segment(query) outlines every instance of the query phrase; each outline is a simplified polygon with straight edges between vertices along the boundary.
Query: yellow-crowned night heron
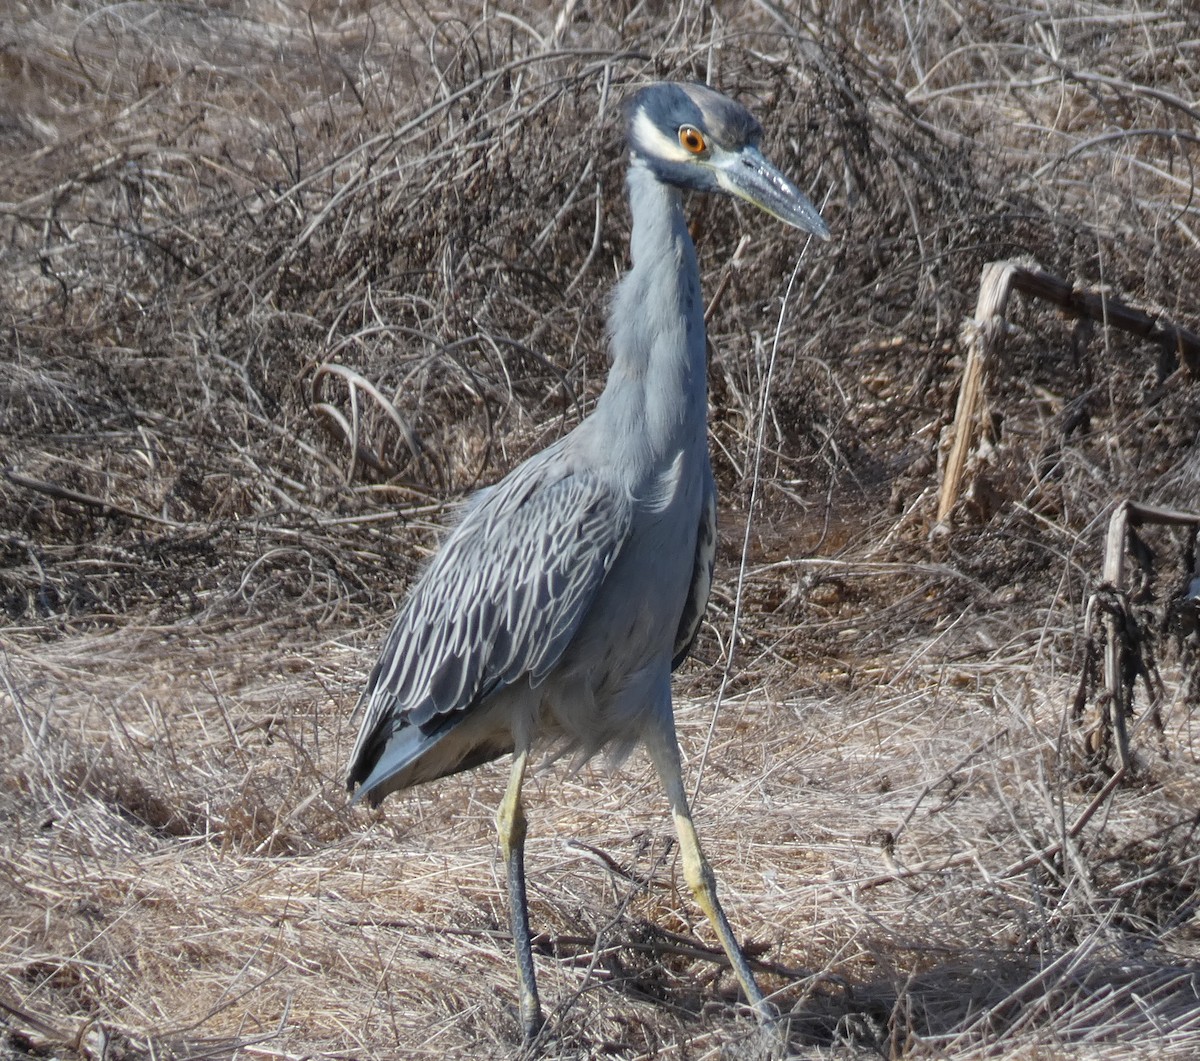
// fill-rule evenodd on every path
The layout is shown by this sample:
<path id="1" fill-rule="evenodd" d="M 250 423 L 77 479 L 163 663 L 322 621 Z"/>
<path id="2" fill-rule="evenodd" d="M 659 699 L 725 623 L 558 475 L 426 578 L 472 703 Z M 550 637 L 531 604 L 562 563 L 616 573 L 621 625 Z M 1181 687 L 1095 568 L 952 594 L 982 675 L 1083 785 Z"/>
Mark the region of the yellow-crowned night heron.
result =
<path id="1" fill-rule="evenodd" d="M 691 650 L 709 596 L 715 543 L 715 492 L 706 438 L 706 339 L 697 261 L 684 217 L 681 190 L 723 192 L 743 199 L 795 227 L 827 240 L 829 231 L 810 201 L 759 153 L 760 125 L 742 106 L 703 85 L 660 83 L 640 90 L 626 105 L 633 264 L 615 292 L 610 314 L 612 369 L 593 413 L 570 433 L 474 497 L 401 608 L 359 702 L 366 708 L 348 772 L 348 785 L 375 806 L 388 794 L 514 753 L 510 780 L 496 820 L 506 866 L 524 1034 L 532 1039 L 542 1022 L 532 958 L 523 863 L 526 824 L 520 793 L 532 744 L 550 738 L 586 757 L 606 746 L 645 744 L 664 784 L 678 834 L 686 881 L 717 934 L 750 1004 L 765 1021 L 771 1014 L 717 899 L 714 876 L 700 849 L 686 798 L 672 710 L 670 676 Z"/>

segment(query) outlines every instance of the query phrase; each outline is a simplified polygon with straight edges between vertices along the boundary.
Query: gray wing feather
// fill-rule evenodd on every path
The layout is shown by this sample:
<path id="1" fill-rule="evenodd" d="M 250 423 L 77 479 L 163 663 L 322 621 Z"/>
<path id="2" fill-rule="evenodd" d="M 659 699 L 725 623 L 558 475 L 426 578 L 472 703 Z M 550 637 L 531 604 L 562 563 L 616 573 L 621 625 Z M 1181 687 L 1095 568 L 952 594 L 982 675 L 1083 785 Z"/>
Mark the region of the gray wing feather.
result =
<path id="1" fill-rule="evenodd" d="M 715 560 L 717 534 L 716 517 L 716 495 L 715 484 L 710 470 L 707 474 L 700 523 L 697 534 L 694 569 L 691 583 L 676 635 L 671 670 L 678 668 L 690 653 L 699 632 L 710 594 Z"/>
<path id="2" fill-rule="evenodd" d="M 628 534 L 632 510 L 628 497 L 589 471 L 571 471 L 559 460 L 534 459 L 474 500 L 412 590 L 389 634 L 359 704 L 367 707 L 351 759 L 350 784 L 365 779 L 392 733 L 407 725 L 428 729 L 449 722 L 454 714 L 468 712 L 487 696 L 525 677 L 536 687 L 549 674 L 572 639 Z"/>

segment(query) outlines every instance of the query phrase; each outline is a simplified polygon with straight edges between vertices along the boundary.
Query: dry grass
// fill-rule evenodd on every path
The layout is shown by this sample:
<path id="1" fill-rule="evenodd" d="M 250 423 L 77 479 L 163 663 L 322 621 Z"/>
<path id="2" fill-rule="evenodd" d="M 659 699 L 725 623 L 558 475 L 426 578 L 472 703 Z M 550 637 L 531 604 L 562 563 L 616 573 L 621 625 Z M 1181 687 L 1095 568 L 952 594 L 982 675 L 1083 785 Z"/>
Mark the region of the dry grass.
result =
<path id="1" fill-rule="evenodd" d="M 0 14 L 0 303 L 5 307 L 0 391 L 0 755 L 0 1057 L 477 1057 L 517 1053 L 512 960 L 491 825 L 503 764 L 435 785 L 372 814 L 347 808 L 339 777 L 353 729 L 347 716 L 395 602 L 455 501 L 574 424 L 603 385 L 605 299 L 626 252 L 616 101 L 642 78 L 706 76 L 753 104 L 768 130 L 768 151 L 827 203 L 835 244 L 807 257 L 784 318 L 772 383 L 736 642 L 729 635 L 776 317 L 798 245 L 782 231 L 725 203 L 693 204 L 708 291 L 727 278 L 711 329 L 714 453 L 722 486 L 725 557 L 698 657 L 679 678 L 679 723 L 691 777 L 704 770 L 698 817 L 734 923 L 749 939 L 802 1057 L 1194 1057 L 1200 1048 L 1195 637 L 1168 625 L 1189 545 L 1176 531 L 1147 532 L 1159 575 L 1139 597 L 1163 695 L 1133 720 L 1136 771 L 1114 778 L 1087 758 L 1069 707 L 1086 651 L 1081 627 L 1112 505 L 1122 497 L 1195 508 L 1200 448 L 1195 381 L 1128 337 L 1015 306 L 1003 370 L 988 385 L 1000 432 L 954 532 L 931 541 L 940 435 L 953 413 L 961 328 L 984 261 L 1020 255 L 1195 329 L 1200 280 L 1196 205 L 1200 24 L 1186 4 L 834 5 L 617 5 L 223 4 L 18 2 Z M 742 1057 L 754 1034 L 678 876 L 660 795 L 642 759 L 617 770 L 548 768 L 530 781 L 530 881 L 541 983 L 554 1025 L 549 1057 Z M 703 749 L 729 648 L 736 649 L 711 748 Z"/>

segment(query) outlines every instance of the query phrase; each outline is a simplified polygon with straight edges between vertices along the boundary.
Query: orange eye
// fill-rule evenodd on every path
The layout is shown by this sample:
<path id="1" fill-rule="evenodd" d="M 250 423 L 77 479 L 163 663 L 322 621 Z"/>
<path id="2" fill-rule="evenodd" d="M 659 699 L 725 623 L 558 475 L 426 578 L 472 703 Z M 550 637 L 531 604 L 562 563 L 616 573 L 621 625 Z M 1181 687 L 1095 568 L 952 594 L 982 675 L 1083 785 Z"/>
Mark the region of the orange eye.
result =
<path id="1" fill-rule="evenodd" d="M 707 149 L 706 141 L 702 133 L 694 127 L 689 125 L 680 126 L 678 134 L 679 142 L 683 148 L 692 154 L 697 155 L 703 154 Z"/>

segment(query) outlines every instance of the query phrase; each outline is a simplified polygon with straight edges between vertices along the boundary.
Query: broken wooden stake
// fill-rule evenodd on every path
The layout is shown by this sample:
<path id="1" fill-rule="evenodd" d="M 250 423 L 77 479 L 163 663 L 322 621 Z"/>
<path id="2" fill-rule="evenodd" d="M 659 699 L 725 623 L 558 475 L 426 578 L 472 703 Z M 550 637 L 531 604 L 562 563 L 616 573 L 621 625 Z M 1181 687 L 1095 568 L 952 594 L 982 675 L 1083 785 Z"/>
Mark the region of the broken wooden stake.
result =
<path id="1" fill-rule="evenodd" d="M 1153 636 L 1130 607 L 1125 558 L 1137 546 L 1132 531 L 1143 524 L 1191 527 L 1200 531 L 1200 515 L 1126 500 L 1118 504 L 1111 515 L 1106 536 L 1101 583 L 1088 600 L 1084 636 L 1090 640 L 1096 614 L 1101 613 L 1104 630 L 1103 689 L 1099 697 L 1100 715 L 1098 727 L 1089 743 L 1089 753 L 1101 760 L 1110 744 L 1115 743 L 1120 766 L 1125 772 L 1132 769 L 1126 720 L 1132 713 L 1132 696 L 1135 678 L 1140 675 L 1150 686 L 1150 676 L 1142 646 L 1145 639 Z M 1074 715 L 1081 714 L 1092 678 L 1089 654 L 1074 702 Z"/>
<path id="2" fill-rule="evenodd" d="M 1000 351 L 1005 327 L 1004 316 L 1012 290 L 1050 302 L 1076 317 L 1089 318 L 1124 330 L 1157 344 L 1179 364 L 1183 365 L 1194 379 L 1200 380 L 1200 337 L 1192 331 L 1158 319 L 1097 290 L 1076 287 L 1037 268 L 1010 261 L 996 261 L 984 265 L 975 315 L 966 328 L 967 355 L 937 507 L 936 527 L 945 527 L 960 495 L 971 446 L 980 432 L 986 377 Z"/>

